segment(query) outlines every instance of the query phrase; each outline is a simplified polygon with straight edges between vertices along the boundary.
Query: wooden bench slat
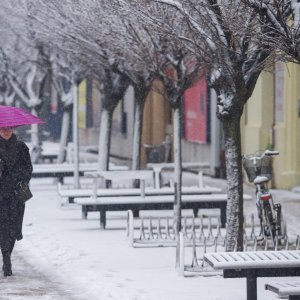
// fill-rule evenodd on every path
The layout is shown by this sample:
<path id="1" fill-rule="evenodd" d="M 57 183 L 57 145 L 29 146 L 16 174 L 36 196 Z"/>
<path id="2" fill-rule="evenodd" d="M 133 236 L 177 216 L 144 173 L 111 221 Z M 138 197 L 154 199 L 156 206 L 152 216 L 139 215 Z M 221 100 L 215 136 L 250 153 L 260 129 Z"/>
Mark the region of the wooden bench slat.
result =
<path id="1" fill-rule="evenodd" d="M 205 254 L 204 259 L 206 261 L 216 269 L 228 269 L 251 268 L 262 268 L 266 267 L 271 268 L 283 267 L 287 266 L 300 267 L 300 251 L 293 251 L 292 253 L 289 251 L 267 251 L 258 251 L 248 256 L 239 252 L 229 252 L 209 253 Z"/>
<path id="2" fill-rule="evenodd" d="M 269 283 L 265 284 L 265 289 L 268 290 L 272 291 L 278 294 L 278 296 L 282 297 L 286 297 L 292 295 L 300 295 L 300 281 L 290 281 L 286 282 L 279 282 Z"/>
<path id="3" fill-rule="evenodd" d="M 250 260 L 255 261 L 256 258 L 255 253 L 251 252 L 245 252 L 245 255 L 247 255 L 249 259 Z"/>

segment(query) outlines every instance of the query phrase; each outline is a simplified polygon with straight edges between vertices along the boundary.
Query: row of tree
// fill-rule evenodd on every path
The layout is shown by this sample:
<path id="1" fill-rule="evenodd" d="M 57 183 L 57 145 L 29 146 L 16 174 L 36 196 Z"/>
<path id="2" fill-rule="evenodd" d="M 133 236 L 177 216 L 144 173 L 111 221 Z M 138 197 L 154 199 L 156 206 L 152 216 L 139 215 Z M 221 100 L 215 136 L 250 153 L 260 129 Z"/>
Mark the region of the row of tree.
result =
<path id="1" fill-rule="evenodd" d="M 147 95 L 153 86 L 155 79 L 164 83 L 164 91 L 174 112 L 174 157 L 176 166 L 175 171 L 175 215 L 178 233 L 180 229 L 181 208 L 181 130 L 180 126 L 182 97 L 185 91 L 197 77 L 205 74 L 209 86 L 215 90 L 217 95 L 217 115 L 222 124 L 225 138 L 226 169 L 228 186 L 227 233 L 227 250 L 232 251 L 237 240 L 239 251 L 243 246 L 243 195 L 240 130 L 240 121 L 244 106 L 250 97 L 261 72 L 272 65 L 275 59 L 299 61 L 299 1 L 277 0 L 221 0 L 64 0 L 3 0 L 0 21 L 0 57 L 1 61 L 0 76 L 0 101 L 10 104 L 17 98 L 22 100 L 31 109 L 38 110 L 42 103 L 41 95 L 45 84 L 50 78 L 64 104 L 63 128 L 61 138 L 61 145 L 66 144 L 66 134 L 77 85 L 80 81 L 89 76 L 94 78 L 102 97 L 101 124 L 99 142 L 100 152 L 99 169 L 107 169 L 110 144 L 110 135 L 113 112 L 129 85 L 133 86 L 135 94 L 135 118 L 132 169 L 140 169 L 141 130 L 144 104 Z"/>

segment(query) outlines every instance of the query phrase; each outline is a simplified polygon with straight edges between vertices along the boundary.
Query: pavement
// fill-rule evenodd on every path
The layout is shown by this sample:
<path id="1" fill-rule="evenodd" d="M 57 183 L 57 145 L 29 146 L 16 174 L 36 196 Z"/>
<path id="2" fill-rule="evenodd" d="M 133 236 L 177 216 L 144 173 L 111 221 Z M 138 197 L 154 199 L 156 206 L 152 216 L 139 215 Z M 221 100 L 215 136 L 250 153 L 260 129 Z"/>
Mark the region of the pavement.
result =
<path id="1" fill-rule="evenodd" d="M 35 267 L 29 263 L 24 256 L 24 254 L 15 250 L 12 258 L 13 266 L 13 270 L 14 276 L 10 277 L 4 277 L 0 276 L 0 285 L 1 287 L 0 300 L 31 300 L 35 299 L 44 300 L 55 300 L 59 299 L 64 300 L 79 300 L 84 299 L 84 295 L 80 295 L 77 291 L 76 295 L 67 287 L 62 285 L 59 281 L 55 281 L 52 276 L 48 276 L 35 269 Z M 271 190 L 274 196 L 274 201 L 282 204 L 286 217 L 289 237 L 294 240 L 300 232 L 299 224 L 300 208 L 300 187 L 296 187 L 290 191 L 284 190 Z M 220 179 L 205 177 L 204 180 L 205 184 L 221 188 L 226 193 L 226 180 Z M 256 210 L 254 196 L 252 200 L 247 200 L 244 204 L 244 210 L 246 215 L 256 214 Z M 183 177 L 184 184 L 192 185 L 196 181 L 195 176 L 188 173 L 185 173 Z M 254 186 L 244 184 L 244 192 L 253 196 L 255 195 L 255 191 Z"/>
<path id="2" fill-rule="evenodd" d="M 13 276 L 7 277 L 0 276 L 0 285 L 1 287 L 0 300 L 59 300 L 82 300 L 79 298 L 73 294 L 72 290 L 68 289 L 59 282 L 54 280 L 46 275 L 36 270 L 35 267 L 27 262 L 20 252 L 14 251 L 12 256 L 13 272 Z"/>

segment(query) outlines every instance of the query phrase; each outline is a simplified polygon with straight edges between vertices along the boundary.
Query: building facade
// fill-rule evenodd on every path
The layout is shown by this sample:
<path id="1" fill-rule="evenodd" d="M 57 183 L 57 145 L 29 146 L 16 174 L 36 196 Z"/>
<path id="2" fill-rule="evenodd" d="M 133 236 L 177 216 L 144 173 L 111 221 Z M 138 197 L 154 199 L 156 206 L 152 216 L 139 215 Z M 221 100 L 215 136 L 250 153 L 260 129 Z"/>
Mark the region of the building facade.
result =
<path id="1" fill-rule="evenodd" d="M 258 150 L 273 149 L 280 151 L 280 156 L 273 159 L 273 187 L 288 189 L 300 185 L 300 157 L 299 153 L 300 145 L 300 88 L 299 84 L 300 68 L 298 65 L 290 63 L 286 64 L 278 62 L 272 71 L 263 73 L 259 79 L 253 94 L 246 106 L 242 122 L 243 134 L 243 153 L 251 153 Z"/>
<path id="2" fill-rule="evenodd" d="M 286 64 L 278 62 L 271 71 L 263 72 L 258 81 L 252 96 L 245 106 L 241 122 L 242 138 L 242 150 L 244 154 L 267 149 L 274 149 L 279 150 L 280 156 L 274 158 L 273 163 L 274 176 L 272 185 L 277 188 L 291 188 L 300 184 L 300 158 L 298 154 L 300 147 L 300 87 L 298 83 L 300 78 L 300 67 L 293 63 Z M 219 122 L 216 117 L 216 97 L 213 90 L 208 89 L 203 78 L 184 94 L 182 122 L 183 127 L 182 138 L 182 148 L 183 162 L 210 162 L 210 169 L 205 171 L 208 175 L 217 176 L 224 175 L 223 165 L 224 161 L 222 147 L 222 132 Z M 155 82 L 156 88 L 151 91 L 146 100 L 144 111 L 142 145 L 161 145 L 168 139 L 172 142 L 173 133 L 172 116 L 172 110 L 167 100 L 159 89 L 163 89 L 160 82 Z M 132 145 L 134 114 L 134 89 L 130 86 L 114 112 L 111 145 L 111 155 L 130 161 L 132 157 Z M 80 144 L 98 145 L 99 129 L 101 110 L 100 94 L 96 89 L 92 88 L 92 84 L 85 81 L 79 86 L 79 105 L 80 137 Z M 148 160 L 146 156 L 145 147 L 142 147 L 142 167 L 145 167 Z"/>

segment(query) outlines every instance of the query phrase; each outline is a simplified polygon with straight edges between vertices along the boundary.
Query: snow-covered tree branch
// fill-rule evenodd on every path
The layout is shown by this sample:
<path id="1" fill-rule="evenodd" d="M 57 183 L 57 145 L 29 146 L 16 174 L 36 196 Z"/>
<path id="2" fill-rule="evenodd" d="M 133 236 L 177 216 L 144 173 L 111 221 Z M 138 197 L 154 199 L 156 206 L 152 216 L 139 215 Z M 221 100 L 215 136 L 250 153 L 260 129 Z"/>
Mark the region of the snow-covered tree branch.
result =
<path id="1" fill-rule="evenodd" d="M 171 40 L 178 43 L 184 43 L 187 49 L 192 52 L 205 67 L 208 75 L 208 83 L 217 92 L 217 114 L 223 125 L 225 140 L 226 166 L 228 186 L 227 235 L 227 250 L 233 250 L 237 239 L 239 251 L 242 249 L 243 231 L 243 194 L 240 135 L 240 119 L 243 112 L 243 108 L 252 93 L 259 75 L 268 62 L 268 58 L 272 53 L 272 48 L 268 45 L 263 43 L 256 37 L 257 31 L 264 29 L 255 14 L 254 10 L 248 7 L 239 1 L 203 1 L 185 0 L 181 1 L 159 0 L 146 1 L 130 1 L 133 5 L 134 13 L 140 13 L 142 19 L 156 25 L 157 31 L 169 34 Z M 170 23 L 166 20 L 162 20 L 158 13 L 151 16 L 145 12 L 150 5 L 153 9 L 155 4 L 162 8 L 171 10 L 182 27 L 170 30 Z M 167 25 L 162 26 L 163 22 Z"/>

